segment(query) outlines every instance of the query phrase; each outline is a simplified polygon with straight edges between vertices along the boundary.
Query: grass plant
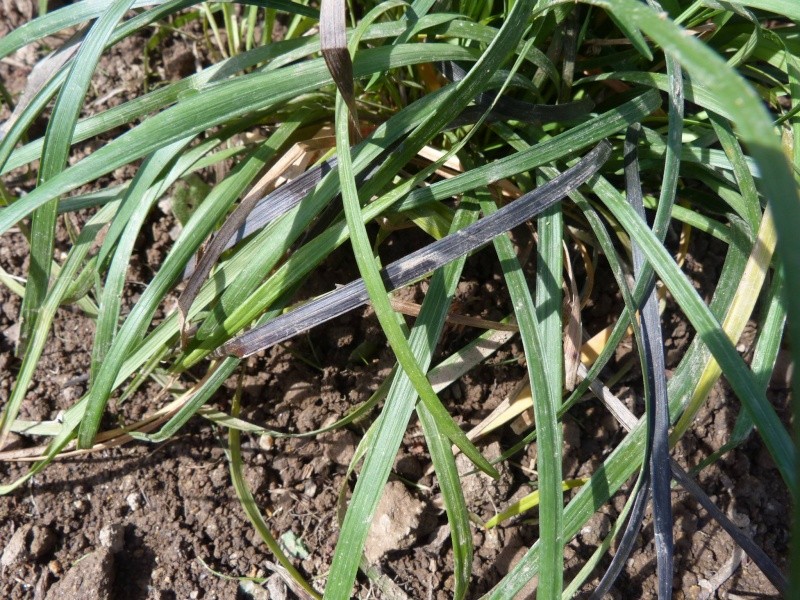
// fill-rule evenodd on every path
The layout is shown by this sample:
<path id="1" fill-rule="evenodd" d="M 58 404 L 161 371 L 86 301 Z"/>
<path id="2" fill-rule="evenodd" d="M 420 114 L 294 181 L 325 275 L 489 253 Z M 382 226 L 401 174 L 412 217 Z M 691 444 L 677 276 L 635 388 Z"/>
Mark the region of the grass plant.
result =
<path id="1" fill-rule="evenodd" d="M 30 267 L 21 283 L 0 269 L 0 283 L 23 298 L 14 386 L 0 413 L 0 446 L 10 432 L 26 433 L 39 445 L 25 450 L 0 452 L 2 460 L 34 459 L 25 475 L 0 487 L 8 495 L 64 454 L 131 441 L 164 441 L 197 416 L 229 429 L 231 473 L 237 495 L 266 546 L 297 581 L 297 594 L 341 600 L 350 597 L 358 572 L 373 572 L 362 556 L 372 518 L 413 413 L 419 417 L 450 527 L 456 599 L 471 597 L 472 527 L 454 458 L 456 448 L 488 475 L 498 473 L 437 393 L 517 334 L 524 349 L 529 387 L 514 410 L 532 409 L 535 423 L 503 457 L 536 443 L 538 488 L 530 498 L 501 508 L 491 527 L 536 505 L 540 538 L 485 598 L 510 598 L 537 576 L 539 599 L 569 597 L 598 575 L 597 598 L 613 583 L 636 539 L 647 506 L 654 514 L 659 597 L 668 598 L 672 584 L 671 485 L 682 485 L 727 528 L 730 524 L 668 453 L 687 433 L 715 383 L 724 376 L 742 409 L 730 441 L 698 470 L 755 434 L 761 437 L 796 504 L 800 496 L 797 442 L 765 395 L 786 328 L 796 363 L 800 352 L 800 274 L 800 115 L 800 4 L 792 0 L 517 0 L 513 2 L 304 2 L 293 0 L 202 2 L 194 0 L 82 0 L 41 15 L 0 39 L 0 57 L 74 33 L 70 46 L 43 57 L 27 86 L 0 130 L 0 174 L 24 179 L 24 194 L 2 187 L 0 234 L 18 228 L 30 243 Z M 357 475 L 325 586 L 314 588 L 282 553 L 241 474 L 240 436 L 267 432 L 238 416 L 238 395 L 227 412 L 206 406 L 240 367 L 241 359 L 365 303 L 370 302 L 398 364 L 366 404 L 353 408 L 325 431 L 367 418 L 370 424 L 350 467 Z M 166 32 L 191 22 L 201 23 L 209 61 L 197 72 L 175 81 L 148 82 L 146 94 L 89 115 L 90 85 L 104 51 L 147 30 Z M 73 304 L 96 322 L 87 392 L 56 421 L 30 423 L 18 417 L 60 306 Z M 455 290 L 471 252 L 493 246 L 513 308 L 505 327 L 474 334 L 474 342 L 433 364 Z M 564 480 L 560 421 L 586 392 L 596 393 L 629 432 L 589 480 Z M 183 226 L 164 260 L 129 311 L 122 310 L 131 259 L 152 210 L 178 185 L 190 187 L 217 166 L 224 174 L 190 210 L 178 205 Z M 622 516 L 576 579 L 564 581 L 564 547 L 634 475 L 636 483 Z M 592 267 L 606 262 L 622 301 L 601 346 L 583 344 L 578 288 L 592 294 Z M 712 298 L 701 298 L 681 264 L 687 247 L 667 242 L 669 232 L 713 237 L 727 248 Z M 609 361 L 630 331 L 637 346 L 647 411 L 632 416 L 605 383 Z M 349 248 L 362 279 L 298 307 L 297 289 L 340 247 Z M 102 426 L 110 399 L 130 398 L 148 377 L 165 385 L 164 404 L 140 421 L 105 431 Z M 679 311 L 697 335 L 666 381 L 658 294 Z M 372 236 L 374 222 L 417 228 L 433 239 L 428 246 L 386 267 L 379 256 L 390 232 Z M 410 330 L 391 302 L 391 290 L 429 278 L 427 295 Z M 524 221 L 536 224 L 535 277 L 507 232 Z M 782 573 L 746 538 L 737 540 L 781 592 L 789 589 Z M 72 213 L 84 215 L 64 257 L 53 254 L 57 225 L 70 226 Z M 735 346 L 749 320 L 759 322 L 753 360 L 747 365 Z M 95 182 L 125 165 L 136 165 L 134 178 L 100 189 Z M 791 574 L 800 579 L 800 521 L 795 512 Z M 578 249 L 588 257 L 585 282 L 570 279 Z M 605 575 L 596 568 L 616 537 L 621 541 Z M 173 293 L 180 293 L 179 309 L 153 320 Z M 78 155 L 80 141 L 104 140 L 92 154 Z M 48 124 L 42 138 L 30 137 L 31 125 L 43 117 Z M 283 39 L 272 41 L 275 23 L 283 27 Z"/>

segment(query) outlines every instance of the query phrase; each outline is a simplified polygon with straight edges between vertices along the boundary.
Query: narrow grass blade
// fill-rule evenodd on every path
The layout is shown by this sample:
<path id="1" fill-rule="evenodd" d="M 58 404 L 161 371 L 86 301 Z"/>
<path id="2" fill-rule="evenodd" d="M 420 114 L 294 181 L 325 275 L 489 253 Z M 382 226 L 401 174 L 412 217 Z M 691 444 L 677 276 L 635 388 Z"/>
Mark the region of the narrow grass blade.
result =
<path id="1" fill-rule="evenodd" d="M 528 363 L 540 361 L 547 375 L 546 384 L 550 389 L 545 393 L 532 376 L 537 435 L 537 459 L 543 505 L 540 515 L 540 534 L 545 552 L 552 543 L 552 558 L 558 552 L 558 558 L 541 570 L 538 592 L 543 598 L 556 597 L 563 590 L 563 491 L 561 487 L 555 487 L 553 481 L 563 479 L 561 466 L 563 442 L 561 428 L 556 416 L 561 405 L 564 383 L 564 356 L 562 306 L 563 302 L 562 286 L 564 279 L 563 240 L 564 220 L 561 205 L 557 204 L 547 209 L 537 218 L 536 275 L 534 304 L 539 340 L 530 339 L 537 331 L 519 325 Z M 516 302 L 520 300 L 518 290 Z M 518 309 L 515 313 L 520 319 Z"/>
<path id="2" fill-rule="evenodd" d="M 467 593 L 472 571 L 473 547 L 469 516 L 451 445 L 451 440 L 441 432 L 437 417 L 422 403 L 417 410 L 438 480 L 450 528 L 454 565 L 454 599 L 462 600 Z M 417 353 L 416 357 L 425 370 L 430 363 L 435 342 L 439 338 L 450 303 L 455 293 L 466 258 L 462 257 L 438 271 L 434 277 L 425 298 L 426 312 L 421 311 L 415 326 L 418 330 L 438 329 L 435 335 L 428 333 L 428 345 Z M 451 230 L 455 232 L 469 225 L 478 218 L 478 204 L 464 197 L 452 223 Z"/>
<path id="3" fill-rule="evenodd" d="M 121 300 L 132 253 L 141 228 L 153 205 L 159 197 L 159 186 L 153 184 L 160 173 L 174 161 L 177 155 L 194 138 L 188 138 L 174 143 L 155 153 L 145 161 L 126 192 L 115 223 L 124 224 L 126 229 L 121 233 L 109 266 L 100 302 L 100 308 L 92 352 L 91 372 L 96 373 L 103 361 L 116 333 L 121 309 Z M 104 263 L 103 256 L 111 251 L 105 244 L 101 249 L 99 261 Z M 111 242 L 112 236 L 105 239 Z"/>
<path id="4" fill-rule="evenodd" d="M 546 364 L 538 358 L 543 355 L 534 303 L 529 291 L 526 279 L 510 241 L 506 235 L 495 237 L 494 247 L 500 261 L 513 304 L 527 361 L 528 375 L 534 395 L 534 411 L 537 428 L 537 454 L 540 498 L 539 541 L 542 549 L 541 560 L 542 569 L 537 594 L 546 597 L 559 597 L 562 591 L 564 534 L 563 529 L 563 500 L 561 467 L 560 428 L 557 418 L 557 410 L 561 400 L 561 390 L 555 395 L 545 370 Z M 486 201 L 481 203 L 485 214 L 491 215 L 495 208 L 493 202 Z"/>
<path id="5" fill-rule="evenodd" d="M 398 370 L 375 431 L 375 443 L 364 459 L 364 465 L 343 523 L 326 591 L 326 597 L 339 598 L 349 595 L 372 518 L 408 420 L 414 407 L 414 401 L 419 391 L 412 383 L 411 374 L 403 370 Z M 443 435 L 443 416 L 433 411 L 431 406 L 426 405 L 420 415 L 427 429 L 427 438 L 436 454 L 443 490 L 447 495 L 448 513 L 453 519 L 454 556 L 458 563 L 457 574 L 462 581 L 457 584 L 457 595 L 463 595 L 471 563 L 471 541 L 463 498 L 449 446 L 440 436 L 452 439 L 452 435 Z M 407 342 L 413 362 L 423 369 L 427 368 L 448 308 L 445 297 L 451 297 L 464 261 L 451 269 L 447 290 L 443 276 L 436 279 L 426 298 L 420 317 L 420 326 L 414 328 Z M 342 188 L 346 211 L 359 210 L 350 161 L 346 122 L 347 117 L 343 102 L 339 99 L 337 114 L 337 142 L 342 170 Z M 367 253 L 361 257 L 369 261 L 373 260 L 367 242 Z M 356 237 L 353 249 L 363 252 L 363 247 L 359 249 Z M 428 310 L 432 313 L 429 323 Z"/>
<path id="6" fill-rule="evenodd" d="M 497 476 L 496 472 L 469 441 L 441 404 L 416 360 L 389 301 L 380 273 L 372 255 L 371 247 L 361 215 L 360 208 L 351 161 L 349 139 L 346 128 L 348 116 L 346 106 L 337 96 L 336 133 L 340 169 L 339 176 L 346 219 L 350 230 L 356 262 L 364 277 L 363 281 L 380 323 L 399 362 L 422 401 L 435 416 L 439 429 L 446 435 L 480 468 L 493 476 Z"/>
<path id="7" fill-rule="evenodd" d="M 108 39 L 117 23 L 132 4 L 134 0 L 115 0 L 90 29 L 76 55 L 66 80 L 55 103 L 45 136 L 45 143 L 37 183 L 41 185 L 55 178 L 66 167 L 73 131 L 93 73 Z M 57 214 L 57 201 L 53 199 L 39 207 L 33 214 L 31 224 L 31 244 L 29 272 L 21 310 L 21 326 L 18 347 L 23 350 L 32 332 L 50 282 L 50 269 L 53 256 L 55 229 Z"/>
<path id="8" fill-rule="evenodd" d="M 141 340 L 157 307 L 181 273 L 186 263 L 209 233 L 215 223 L 227 210 L 231 204 L 286 141 L 279 131 L 260 145 L 236 167 L 230 176 L 214 188 L 210 197 L 200 205 L 184 228 L 183 234 L 163 263 L 159 272 L 150 284 L 121 327 L 95 377 L 88 393 L 89 401 L 86 415 L 81 424 L 79 443 L 80 447 L 90 447 L 97 431 L 108 399 L 122 365 L 135 344 Z"/>
<path id="9" fill-rule="evenodd" d="M 106 205 L 85 225 L 68 256 L 52 288 L 42 304 L 37 321 L 34 327 L 10 396 L 0 416 L 0 447 L 17 415 L 33 378 L 38 361 L 44 349 L 52 321 L 63 298 L 100 231 L 116 211 L 119 202 L 114 202 Z"/>
<path id="10" fill-rule="evenodd" d="M 714 113 L 709 113 L 709 119 L 720 142 L 731 163 L 739 186 L 739 190 L 744 202 L 745 211 L 742 215 L 754 233 L 758 231 L 762 216 L 758 192 L 754 178 L 747 164 L 745 155 L 735 136 L 731 124 Z"/>
<path id="11" fill-rule="evenodd" d="M 279 544 L 272 534 L 268 525 L 265 521 L 243 475 L 240 439 L 240 433 L 237 429 L 231 428 L 228 433 L 229 468 L 234 489 L 244 511 L 253 526 L 270 551 L 291 576 L 312 598 L 320 599 L 321 595 L 311 586 L 286 556 Z M 232 403 L 232 415 L 237 418 L 239 410 L 239 401 L 241 389 L 238 389 Z"/>

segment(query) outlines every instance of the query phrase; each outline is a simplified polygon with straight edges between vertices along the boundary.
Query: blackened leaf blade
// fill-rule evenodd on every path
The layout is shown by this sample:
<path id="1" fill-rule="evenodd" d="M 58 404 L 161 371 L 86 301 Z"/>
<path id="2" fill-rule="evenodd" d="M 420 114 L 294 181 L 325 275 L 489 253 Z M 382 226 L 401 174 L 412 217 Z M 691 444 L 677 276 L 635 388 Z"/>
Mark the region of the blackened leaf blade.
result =
<path id="1" fill-rule="evenodd" d="M 573 167 L 554 179 L 502 208 L 492 215 L 441 239 L 389 265 L 382 273 L 388 288 L 396 289 L 489 242 L 495 237 L 526 221 L 560 200 L 596 174 L 611 154 L 611 145 L 604 140 Z M 233 355 L 245 357 L 289 338 L 364 304 L 369 298 L 362 280 L 356 280 L 240 336 L 230 341 L 215 352 L 215 356 Z"/>

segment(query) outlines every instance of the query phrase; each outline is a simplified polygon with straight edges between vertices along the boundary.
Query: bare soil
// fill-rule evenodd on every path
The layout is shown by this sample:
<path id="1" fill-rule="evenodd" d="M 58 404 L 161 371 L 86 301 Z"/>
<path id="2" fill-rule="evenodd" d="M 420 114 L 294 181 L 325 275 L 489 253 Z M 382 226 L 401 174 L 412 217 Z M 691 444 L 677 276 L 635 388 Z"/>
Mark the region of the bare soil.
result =
<path id="1" fill-rule="evenodd" d="M 9 599 L 35 598 L 204 599 L 295 597 L 275 574 L 272 558 L 251 527 L 233 491 L 228 470 L 226 431 L 196 417 L 177 435 L 161 445 L 139 443 L 57 461 L 16 492 L 0 500 L 0 594 Z M 299 433 L 321 427 L 369 397 L 394 364 L 368 307 L 244 362 L 242 417 L 270 428 Z M 346 477 L 347 465 L 367 424 L 313 438 L 241 438 L 248 482 L 274 533 L 298 539 L 294 552 L 296 566 L 321 590 L 337 539 L 337 497 L 341 488 L 351 489 L 354 481 Z M 445 517 L 438 501 L 420 426 L 411 421 L 367 553 L 409 598 L 448 598 L 452 596 L 452 558 Z M 785 570 L 790 506 L 786 488 L 758 436 L 699 474 L 700 486 Z M 20 418 L 51 420 L 84 394 L 95 324 L 71 306 L 60 309 Z M 734 555 L 733 541 L 680 488 L 673 491 L 676 549 L 675 598 L 704 598 L 712 580 Z M 477 424 L 513 389 L 524 374 L 521 346 L 513 340 L 488 362 L 445 390 L 440 396 L 465 429 Z M 573 409 L 564 422 L 565 477 L 589 476 L 623 436 L 620 429 L 600 403 L 590 400 Z M 475 552 L 472 599 L 491 589 L 537 538 L 537 525 L 520 521 L 488 531 L 474 527 Z M 536 451 L 535 444 L 502 468 L 499 482 L 477 475 L 463 479 L 469 508 L 483 521 L 531 490 Z M 694 426 L 673 454 L 683 465 L 695 465 L 729 438 L 740 405 L 723 383 L 715 388 Z M 487 250 L 470 259 L 456 302 L 465 313 L 495 319 L 508 312 L 500 273 Z M 120 89 L 104 106 L 142 93 L 142 37 L 135 37 L 113 50 L 104 61 L 97 90 Z M 131 305 L 168 250 L 175 217 L 157 209 L 141 237 L 126 294 Z M 612 593 L 612 597 L 654 597 L 655 565 L 651 526 L 646 522 L 638 546 Z M 21 301 L 3 286 L 0 290 L 0 404 L 6 401 L 20 365 L 13 352 Z M 613 523 L 626 498 L 627 486 L 567 545 L 567 580 L 574 576 Z M 747 558 L 715 592 L 718 598 L 778 597 L 776 590 Z M 696 240 L 687 268 L 703 290 L 712 291 L 723 255 L 721 246 Z M 340 250 L 302 293 L 317 294 L 357 276 L 346 250 Z M 110 406 L 108 424 L 143 416 L 159 407 L 158 386 L 151 384 L 124 403 Z M 0 266 L 20 277 L 27 271 L 27 244 L 20 232 L 10 232 L 0 241 Z M 0 78 L 15 97 L 42 51 L 26 49 L 14 56 L 14 64 L 0 63 Z M 693 333 L 679 316 L 668 310 L 664 322 L 669 368 L 674 368 Z M 583 317 L 592 333 L 612 320 L 619 299 L 600 295 Z M 165 49 L 149 58 L 167 79 L 182 55 L 178 38 L 170 38 Z M 480 444 L 488 458 L 496 456 L 518 439 L 508 430 Z M 462 346 L 474 332 L 450 327 L 439 346 L 440 355 Z M 788 421 L 786 382 L 775 380 L 769 393 L 781 415 Z M 636 370 L 615 391 L 634 408 L 639 387 Z M 366 362 L 350 360 L 350 353 L 365 340 L 378 341 L 376 352 Z M 355 593 L 360 598 L 391 596 L 363 576 Z M 6 484 L 26 472 L 26 464 L 0 463 L 0 478 Z M 230 381 L 211 402 L 226 410 L 237 381 Z M 406 252 L 421 240 L 408 239 L 387 247 L 387 254 Z M 11 28 L 30 15 L 9 9 L 4 27 Z M 18 173 L 9 187 L 30 185 L 29 177 Z M 264 586 L 238 581 L 242 577 L 269 579 Z M 422 299 L 423 288 L 408 291 L 410 299 Z M 17 436 L 12 442 L 21 447 L 32 442 Z M 520 231 L 520 245 L 528 241 L 530 232 Z M 741 342 L 746 353 L 752 332 Z M 621 351 L 617 365 L 630 357 Z"/>

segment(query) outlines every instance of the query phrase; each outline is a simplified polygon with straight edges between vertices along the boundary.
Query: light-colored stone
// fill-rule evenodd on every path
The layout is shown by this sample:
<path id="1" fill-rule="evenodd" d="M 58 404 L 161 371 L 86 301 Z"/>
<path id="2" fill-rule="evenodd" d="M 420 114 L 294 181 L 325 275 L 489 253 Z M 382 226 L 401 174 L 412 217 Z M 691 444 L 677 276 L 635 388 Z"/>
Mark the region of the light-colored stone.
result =
<path id="1" fill-rule="evenodd" d="M 100 548 L 79 560 L 71 567 L 64 577 L 49 589 L 45 600 L 113 600 L 112 592 L 114 576 L 114 556 L 108 548 Z"/>
<path id="2" fill-rule="evenodd" d="M 3 551 L 2 556 L 0 556 L 0 566 L 7 567 L 23 561 L 27 560 L 28 556 L 28 545 L 27 538 L 32 529 L 32 524 L 25 524 L 18 528 L 14 533 Z"/>
<path id="3" fill-rule="evenodd" d="M 136 492 L 132 492 L 126 496 L 126 502 L 131 511 L 136 511 L 142 506 L 140 494 Z"/>
<path id="4" fill-rule="evenodd" d="M 266 582 L 267 588 L 252 581 L 244 581 L 240 582 L 239 587 L 240 594 L 244 597 L 254 600 L 278 600 L 286 598 L 286 587 L 281 580 L 279 585 L 282 585 L 282 594 L 268 591 L 272 578 L 276 578 L 280 581 L 280 577 L 275 574 Z"/>
<path id="5" fill-rule="evenodd" d="M 118 553 L 123 549 L 124 543 L 124 528 L 122 524 L 118 523 L 110 524 L 104 526 L 99 533 L 98 538 L 99 543 L 102 547 L 107 548 L 114 554 Z"/>
<path id="6" fill-rule="evenodd" d="M 366 544 L 365 555 L 370 564 L 376 564 L 387 552 L 410 547 L 416 541 L 416 534 L 424 504 L 415 498 L 401 482 L 395 481 L 390 481 L 385 488 L 383 495 L 378 505 Z"/>

